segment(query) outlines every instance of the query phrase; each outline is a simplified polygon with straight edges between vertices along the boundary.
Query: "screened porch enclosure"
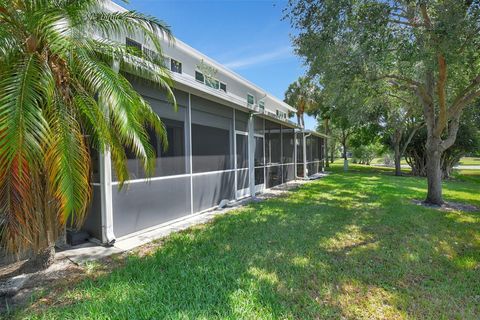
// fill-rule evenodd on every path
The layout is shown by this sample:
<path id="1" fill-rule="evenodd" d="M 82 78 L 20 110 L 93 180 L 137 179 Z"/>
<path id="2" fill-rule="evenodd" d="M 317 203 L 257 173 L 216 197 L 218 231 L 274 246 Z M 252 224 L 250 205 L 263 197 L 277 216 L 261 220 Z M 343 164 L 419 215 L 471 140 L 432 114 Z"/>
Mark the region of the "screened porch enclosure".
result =
<path id="1" fill-rule="evenodd" d="M 111 210 L 114 237 L 119 238 L 147 230 L 153 227 L 213 208 L 223 200 L 237 200 L 293 180 L 304 177 L 305 166 L 309 175 L 316 173 L 322 169 L 322 138 L 311 136 L 304 139 L 304 133 L 298 131 L 295 127 L 261 115 L 252 114 L 251 110 L 236 109 L 188 92 L 176 90 L 175 94 L 178 106 L 177 112 L 162 92 L 145 81 L 131 80 L 132 85 L 149 103 L 164 123 L 169 142 L 168 147 L 162 146 L 153 133 L 150 134 L 150 140 L 156 152 L 156 169 L 152 177 L 146 178 L 141 162 L 135 157 L 134 153 L 127 150 L 127 162 L 130 178 L 121 189 L 114 170 L 110 171 L 111 180 L 106 175 L 94 183 L 94 200 L 84 228 L 97 238 L 102 239 L 102 210 Z M 111 193 L 106 192 L 106 196 L 97 191 L 106 186 L 111 189 Z M 308 163 L 303 162 L 304 150 Z M 305 140 L 307 148 L 302 148 Z"/>

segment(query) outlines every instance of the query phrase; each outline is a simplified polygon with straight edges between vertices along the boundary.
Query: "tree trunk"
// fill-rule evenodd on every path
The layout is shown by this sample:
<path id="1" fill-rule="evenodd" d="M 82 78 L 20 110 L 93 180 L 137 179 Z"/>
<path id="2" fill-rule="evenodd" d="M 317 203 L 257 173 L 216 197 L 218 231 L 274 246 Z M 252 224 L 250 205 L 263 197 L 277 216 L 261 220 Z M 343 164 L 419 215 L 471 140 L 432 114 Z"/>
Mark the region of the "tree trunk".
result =
<path id="1" fill-rule="evenodd" d="M 400 143 L 399 141 L 395 141 L 394 150 L 394 154 L 395 170 L 395 174 L 396 176 L 400 176 L 402 175 L 401 170 L 401 162 Z"/>
<path id="2" fill-rule="evenodd" d="M 335 150 L 336 144 L 335 142 L 332 146 L 331 150 L 330 151 L 330 162 L 333 163 L 335 159 L 334 160 L 335 156 Z"/>
<path id="3" fill-rule="evenodd" d="M 329 167 L 328 147 L 328 138 L 326 138 L 324 139 L 325 151 L 325 156 L 326 160 L 325 163 L 325 167 Z M 325 119 L 325 133 L 328 137 L 329 131 L 329 119 Z"/>
<path id="4" fill-rule="evenodd" d="M 348 171 L 348 162 L 347 155 L 346 140 L 343 140 L 342 143 L 343 151 L 344 167 L 344 171 Z"/>
<path id="5" fill-rule="evenodd" d="M 297 112 L 297 122 L 298 126 L 301 126 L 299 127 L 304 128 L 304 113 Z"/>
<path id="6" fill-rule="evenodd" d="M 427 140 L 427 146 L 426 150 L 427 156 L 427 171 L 428 191 L 425 203 L 436 205 L 443 205 L 442 190 L 442 181 L 441 158 L 442 153 L 438 142 L 432 141 Z"/>

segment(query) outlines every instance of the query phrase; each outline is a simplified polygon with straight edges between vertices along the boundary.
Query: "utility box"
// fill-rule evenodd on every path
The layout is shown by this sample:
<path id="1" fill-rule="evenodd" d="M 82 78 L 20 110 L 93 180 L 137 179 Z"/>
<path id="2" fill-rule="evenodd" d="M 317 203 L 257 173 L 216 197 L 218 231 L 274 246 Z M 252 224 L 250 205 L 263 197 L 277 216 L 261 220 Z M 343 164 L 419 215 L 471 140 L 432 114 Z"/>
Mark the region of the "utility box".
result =
<path id="1" fill-rule="evenodd" d="M 75 246 L 88 242 L 90 238 L 90 236 L 87 232 L 79 230 L 74 230 L 70 229 L 68 230 L 67 231 L 67 243 L 72 246 Z"/>

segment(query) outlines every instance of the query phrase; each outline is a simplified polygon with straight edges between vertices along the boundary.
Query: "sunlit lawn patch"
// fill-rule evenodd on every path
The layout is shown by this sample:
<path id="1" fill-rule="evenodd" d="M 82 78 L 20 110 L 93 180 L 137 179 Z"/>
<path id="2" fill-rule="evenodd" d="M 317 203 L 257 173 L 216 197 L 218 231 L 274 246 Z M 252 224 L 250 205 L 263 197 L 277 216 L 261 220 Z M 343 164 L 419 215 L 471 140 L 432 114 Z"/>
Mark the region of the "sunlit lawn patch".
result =
<path id="1" fill-rule="evenodd" d="M 302 187 L 288 196 L 252 204 L 215 220 L 202 228 L 196 228 L 175 234 L 166 239 L 154 254 L 139 257 L 131 256 L 124 266 L 71 288 L 63 297 L 75 297 L 70 305 L 26 310 L 15 316 L 19 318 L 72 319 L 320 319 L 326 318 L 379 319 L 417 318 L 422 319 L 480 319 L 480 212 L 445 212 L 414 205 L 411 200 L 424 198 L 426 184 L 425 179 L 393 176 L 391 169 L 351 166 L 349 173 L 343 173 L 339 164 L 333 166 L 333 174 Z M 468 203 L 480 207 L 480 182 L 474 179 L 458 179 L 444 183 L 446 200 Z"/>
<path id="2" fill-rule="evenodd" d="M 462 157 L 459 164 L 462 165 L 473 165 L 480 166 L 480 157 Z"/>

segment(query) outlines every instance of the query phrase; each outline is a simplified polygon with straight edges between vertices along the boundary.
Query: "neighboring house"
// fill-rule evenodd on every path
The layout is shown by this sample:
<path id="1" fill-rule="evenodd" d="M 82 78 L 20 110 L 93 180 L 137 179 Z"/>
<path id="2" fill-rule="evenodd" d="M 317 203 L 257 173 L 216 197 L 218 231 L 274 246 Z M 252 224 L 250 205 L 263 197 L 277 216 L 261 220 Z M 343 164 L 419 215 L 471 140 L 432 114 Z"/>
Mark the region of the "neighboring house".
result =
<path id="1" fill-rule="evenodd" d="M 158 155 L 154 177 L 146 180 L 141 164 L 133 154 L 127 154 L 131 180 L 120 190 L 108 153 L 94 160 L 94 193 L 92 205 L 84 227 L 91 235 L 105 243 L 110 243 L 116 238 L 127 237 L 175 220 L 213 208 L 223 200 L 237 200 L 295 179 L 315 174 L 323 169 L 323 137 L 320 133 L 303 131 L 296 124 L 288 120 L 287 114 L 297 110 L 177 39 L 173 44 L 164 43 L 164 52 L 175 83 L 175 94 L 179 110 L 175 112 L 162 91 L 146 80 L 130 79 L 131 83 L 151 105 L 161 118 L 166 127 L 169 144 L 168 150 L 164 151 L 151 135 Z M 150 45 L 140 39 L 116 39 L 138 47 L 153 55 Z M 112 2 L 111 10 L 125 10 Z"/>

